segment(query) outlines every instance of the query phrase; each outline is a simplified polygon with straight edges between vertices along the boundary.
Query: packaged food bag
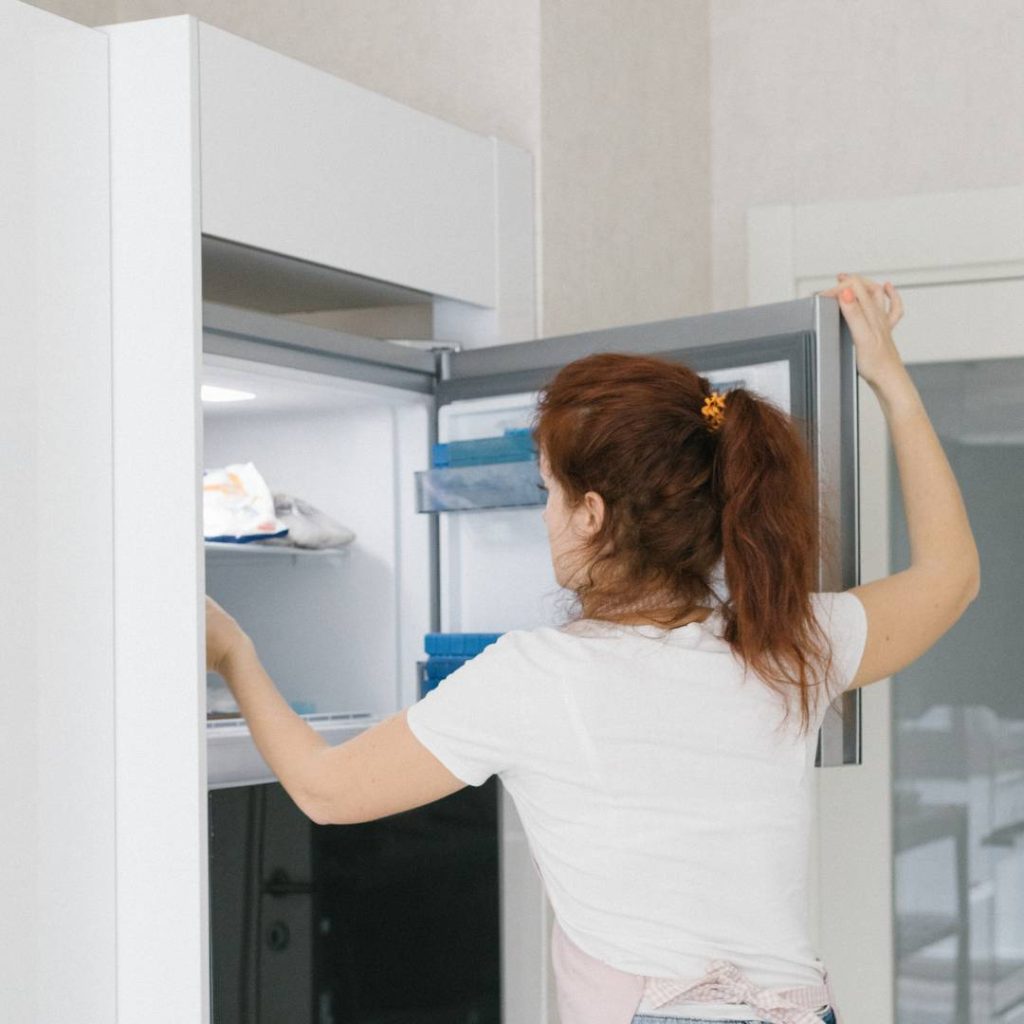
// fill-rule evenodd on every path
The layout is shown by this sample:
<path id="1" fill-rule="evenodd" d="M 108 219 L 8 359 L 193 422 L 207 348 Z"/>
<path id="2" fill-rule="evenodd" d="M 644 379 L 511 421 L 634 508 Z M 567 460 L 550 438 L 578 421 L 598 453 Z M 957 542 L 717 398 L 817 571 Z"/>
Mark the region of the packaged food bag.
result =
<path id="1" fill-rule="evenodd" d="M 263 478 L 251 462 L 228 465 L 222 468 L 203 471 L 203 504 L 204 536 L 206 540 L 231 543 L 244 543 L 287 535 L 288 529 L 275 514 L 273 497 Z"/>

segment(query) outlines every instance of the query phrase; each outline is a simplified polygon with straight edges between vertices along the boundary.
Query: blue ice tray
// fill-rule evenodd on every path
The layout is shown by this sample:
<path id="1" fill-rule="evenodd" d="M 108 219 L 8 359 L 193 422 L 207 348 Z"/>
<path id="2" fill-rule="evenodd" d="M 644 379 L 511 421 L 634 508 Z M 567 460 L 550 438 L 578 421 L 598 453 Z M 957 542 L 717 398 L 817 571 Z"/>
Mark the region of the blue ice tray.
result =
<path id="1" fill-rule="evenodd" d="M 441 682 L 468 662 L 473 660 L 472 656 L 463 657 L 430 655 L 425 662 L 420 662 L 419 688 L 421 697 L 434 688 Z"/>
<path id="2" fill-rule="evenodd" d="M 432 462 L 434 468 L 441 468 L 507 462 L 527 461 L 537 456 L 530 429 L 508 429 L 502 436 L 434 444 Z"/>
<path id="3" fill-rule="evenodd" d="M 431 655 L 425 663 L 427 679 L 438 680 L 446 677 L 466 663 L 471 658 L 465 657 Z"/>
<path id="4" fill-rule="evenodd" d="M 424 640 L 424 649 L 428 655 L 450 656 L 464 658 L 473 656 L 479 653 L 486 647 L 495 642 L 503 634 L 497 633 L 427 633 Z"/>

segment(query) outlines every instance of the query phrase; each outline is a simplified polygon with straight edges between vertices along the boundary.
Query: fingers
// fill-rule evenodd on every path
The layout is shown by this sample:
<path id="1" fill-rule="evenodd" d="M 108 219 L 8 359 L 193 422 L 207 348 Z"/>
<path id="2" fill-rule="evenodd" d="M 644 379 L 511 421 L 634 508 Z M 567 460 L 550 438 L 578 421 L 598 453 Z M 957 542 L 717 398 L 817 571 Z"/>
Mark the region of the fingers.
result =
<path id="1" fill-rule="evenodd" d="M 901 297 L 894 287 L 891 282 L 887 282 L 885 287 L 891 303 L 891 307 L 889 315 L 889 323 L 890 327 L 894 326 L 902 317 L 904 311 Z"/>
<path id="2" fill-rule="evenodd" d="M 839 298 L 845 311 L 863 316 L 869 308 L 874 308 L 891 329 L 902 318 L 904 311 L 902 298 L 891 282 L 880 283 L 856 274 L 837 273 L 840 284 L 816 293 L 821 296 Z M 842 302 L 841 294 L 849 288 L 860 302 L 853 304 Z"/>
<path id="3" fill-rule="evenodd" d="M 873 302 L 863 280 L 857 275 L 843 274 L 837 274 L 841 282 L 835 289 L 840 300 L 840 307 L 851 328 L 856 324 L 866 321 L 868 308 Z"/>
<path id="4" fill-rule="evenodd" d="M 844 289 L 852 287 L 854 281 L 861 281 L 872 297 L 874 303 L 881 311 L 885 312 L 885 288 L 882 284 L 860 276 L 841 273 L 836 275 L 841 283 L 817 294 L 829 296 L 838 296 Z"/>
<path id="5" fill-rule="evenodd" d="M 850 275 L 845 280 L 848 287 L 852 289 L 855 295 L 859 301 L 863 311 L 866 315 L 869 309 L 877 309 L 877 304 L 868 283 L 858 275 Z"/>
<path id="6" fill-rule="evenodd" d="M 849 275 L 841 275 L 844 279 L 841 284 L 823 293 L 838 298 L 841 313 L 856 338 L 862 331 L 864 326 L 868 324 L 865 308 L 861 301 L 857 301 L 860 297 L 853 288 Z"/>
<path id="7" fill-rule="evenodd" d="M 846 285 L 852 289 L 867 313 L 869 319 L 874 319 L 872 313 L 878 313 L 878 319 L 888 322 L 890 315 L 887 299 L 888 293 L 882 284 L 858 275 L 844 275 L 839 275 Z"/>

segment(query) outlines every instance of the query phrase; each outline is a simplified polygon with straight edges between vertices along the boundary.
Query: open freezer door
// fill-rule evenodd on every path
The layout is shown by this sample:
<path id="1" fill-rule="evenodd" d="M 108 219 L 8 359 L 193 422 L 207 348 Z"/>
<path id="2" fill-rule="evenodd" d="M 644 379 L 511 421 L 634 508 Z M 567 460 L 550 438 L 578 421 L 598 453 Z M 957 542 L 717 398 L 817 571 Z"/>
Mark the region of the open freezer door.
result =
<path id="1" fill-rule="evenodd" d="M 844 590 L 858 583 L 856 369 L 853 344 L 834 299 L 816 296 L 787 302 L 459 352 L 448 357 L 437 390 L 439 439 L 449 444 L 496 436 L 508 437 L 508 446 L 530 425 L 539 389 L 566 363 L 596 352 L 650 354 L 687 363 L 722 388 L 742 384 L 772 399 L 803 425 L 818 477 L 823 528 L 819 590 Z M 440 628 L 458 632 L 490 632 L 553 623 L 567 598 L 554 581 L 540 509 L 544 502 L 535 462 L 453 467 L 457 472 L 430 474 L 420 483 L 420 510 L 438 513 L 440 521 Z M 861 763 L 860 690 L 846 692 L 827 712 L 819 738 L 817 766 Z"/>

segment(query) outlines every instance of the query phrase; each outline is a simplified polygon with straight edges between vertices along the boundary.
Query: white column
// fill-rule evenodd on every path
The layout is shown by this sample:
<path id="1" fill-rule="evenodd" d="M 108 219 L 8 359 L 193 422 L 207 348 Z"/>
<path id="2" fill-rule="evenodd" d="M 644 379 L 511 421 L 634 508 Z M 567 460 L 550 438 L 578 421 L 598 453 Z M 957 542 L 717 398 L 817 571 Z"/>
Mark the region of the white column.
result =
<path id="1" fill-rule="evenodd" d="M 208 1021 L 208 894 L 204 660 L 202 652 L 199 447 L 201 435 L 198 388 L 201 348 L 199 148 L 197 22 L 180 17 L 109 27 L 111 70 L 115 526 L 116 639 L 118 1021 L 169 1024 Z"/>
<path id="2" fill-rule="evenodd" d="M 110 233 L 107 41 L 102 34 L 22 3 L 0 0 L 0 128 L 4 142 L 0 170 L 0 479 L 5 484 L 0 513 L 5 548 L 0 593 L 0 971 L 0 1015 L 5 1020 L 56 1024 L 63 1021 L 104 1022 L 115 1020 L 115 896 L 113 622 L 110 364 Z"/>

